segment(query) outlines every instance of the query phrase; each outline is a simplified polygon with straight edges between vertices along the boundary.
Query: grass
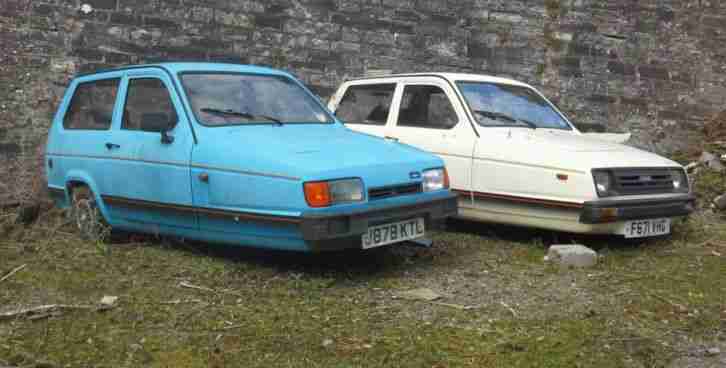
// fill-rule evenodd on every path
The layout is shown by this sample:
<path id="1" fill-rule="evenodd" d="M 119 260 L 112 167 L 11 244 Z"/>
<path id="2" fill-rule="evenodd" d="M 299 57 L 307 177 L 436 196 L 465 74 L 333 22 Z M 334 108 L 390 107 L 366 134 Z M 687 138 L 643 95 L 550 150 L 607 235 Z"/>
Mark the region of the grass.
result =
<path id="1" fill-rule="evenodd" d="M 726 254 L 726 228 L 723 223 L 707 221 L 698 217 L 676 227 L 674 236 L 635 244 L 618 238 L 587 238 L 455 221 L 447 232 L 434 234 L 437 245 L 431 249 L 397 246 L 365 252 L 307 255 L 260 251 L 212 245 L 146 241 L 111 244 L 109 252 L 101 252 L 96 245 L 81 241 L 64 228 L 47 225 L 12 230 L 0 242 L 0 277 L 22 263 L 28 266 L 0 284 L 0 313 L 26 306 L 57 303 L 94 305 L 106 294 L 120 297 L 115 308 L 106 311 L 72 310 L 53 315 L 0 321 L 0 366 L 24 366 L 46 361 L 56 366 L 133 367 L 455 367 L 666 366 L 695 344 L 724 345 L 726 325 L 726 261 L 715 254 Z M 604 259 L 594 269 L 564 270 L 542 263 L 546 248 L 556 236 L 560 242 L 580 241 L 599 250 Z M 443 295 L 446 305 L 398 298 L 400 291 L 426 286 Z M 450 304 L 473 307 L 467 310 L 452 308 Z M 180 285 L 200 286 L 201 290 Z"/>

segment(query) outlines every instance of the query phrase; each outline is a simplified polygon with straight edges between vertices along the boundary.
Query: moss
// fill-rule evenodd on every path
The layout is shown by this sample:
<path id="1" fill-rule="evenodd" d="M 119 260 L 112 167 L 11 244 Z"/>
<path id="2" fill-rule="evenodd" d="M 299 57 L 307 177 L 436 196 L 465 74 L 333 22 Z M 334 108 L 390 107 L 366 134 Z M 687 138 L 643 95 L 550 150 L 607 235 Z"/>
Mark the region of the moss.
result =
<path id="1" fill-rule="evenodd" d="M 557 38 L 556 33 L 553 29 L 553 26 L 550 24 L 545 24 L 544 29 L 544 34 L 543 34 L 545 46 L 547 49 L 556 52 L 560 52 L 564 46 L 564 42 Z"/>
<path id="2" fill-rule="evenodd" d="M 557 20 L 563 17 L 568 13 L 569 9 L 567 5 L 563 3 L 563 0 L 545 0 L 545 9 L 547 17 L 552 20 Z"/>
<path id="3" fill-rule="evenodd" d="M 272 53 L 271 58 L 271 66 L 274 68 L 282 69 L 286 69 L 288 66 L 288 59 L 283 50 L 279 49 L 275 49 Z"/>

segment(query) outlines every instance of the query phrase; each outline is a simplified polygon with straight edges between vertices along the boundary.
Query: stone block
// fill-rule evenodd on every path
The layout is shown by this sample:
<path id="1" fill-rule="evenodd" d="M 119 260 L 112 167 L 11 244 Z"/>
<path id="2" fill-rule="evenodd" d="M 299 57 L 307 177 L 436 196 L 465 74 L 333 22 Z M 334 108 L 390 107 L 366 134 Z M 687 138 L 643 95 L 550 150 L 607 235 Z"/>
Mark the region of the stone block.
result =
<path id="1" fill-rule="evenodd" d="M 80 2 L 82 3 L 80 4 L 89 4 L 92 8 L 93 9 L 116 9 L 117 3 L 116 5 L 116 0 L 85 0 Z"/>
<path id="2" fill-rule="evenodd" d="M 593 250 L 582 245 L 576 244 L 570 244 L 568 245 L 552 245 L 549 249 L 545 260 L 551 262 L 558 264 L 564 267 L 593 267 L 597 262 L 598 254 Z"/>

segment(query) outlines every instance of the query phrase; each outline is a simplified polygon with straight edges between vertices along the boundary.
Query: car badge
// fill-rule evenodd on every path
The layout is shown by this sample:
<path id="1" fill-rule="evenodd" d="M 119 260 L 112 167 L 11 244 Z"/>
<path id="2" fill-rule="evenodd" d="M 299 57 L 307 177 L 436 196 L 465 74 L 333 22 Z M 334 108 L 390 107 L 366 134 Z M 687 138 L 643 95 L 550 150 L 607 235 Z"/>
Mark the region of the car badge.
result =
<path id="1" fill-rule="evenodd" d="M 644 182 L 651 181 L 652 179 L 652 177 L 650 176 L 644 175 L 646 176 L 640 176 L 639 181 Z"/>
<path id="2" fill-rule="evenodd" d="M 410 172 L 409 175 L 410 179 L 419 179 L 421 178 L 421 174 L 418 172 Z"/>

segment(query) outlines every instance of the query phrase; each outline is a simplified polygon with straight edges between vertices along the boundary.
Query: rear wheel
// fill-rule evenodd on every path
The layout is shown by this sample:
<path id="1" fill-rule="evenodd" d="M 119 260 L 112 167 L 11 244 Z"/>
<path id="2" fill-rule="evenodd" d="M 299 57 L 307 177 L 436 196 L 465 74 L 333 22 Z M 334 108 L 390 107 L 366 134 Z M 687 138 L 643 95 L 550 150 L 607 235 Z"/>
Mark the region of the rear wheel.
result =
<path id="1" fill-rule="evenodd" d="M 107 239 L 110 233 L 110 228 L 104 219 L 99 209 L 94 196 L 88 187 L 84 186 L 73 188 L 72 195 L 72 205 L 71 216 L 79 232 L 80 236 L 84 239 L 92 241 L 103 241 Z"/>

